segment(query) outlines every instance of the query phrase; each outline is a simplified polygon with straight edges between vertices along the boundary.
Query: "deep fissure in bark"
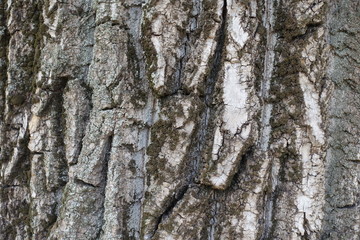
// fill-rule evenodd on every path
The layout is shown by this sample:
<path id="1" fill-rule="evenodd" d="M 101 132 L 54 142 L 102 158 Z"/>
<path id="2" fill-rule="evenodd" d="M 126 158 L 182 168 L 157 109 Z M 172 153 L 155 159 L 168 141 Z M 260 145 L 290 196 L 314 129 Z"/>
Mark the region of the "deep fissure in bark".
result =
<path id="1" fill-rule="evenodd" d="M 224 3 L 222 11 L 222 22 L 217 34 L 217 42 L 215 50 L 210 66 L 211 70 L 205 81 L 205 95 L 203 99 L 205 106 L 204 110 L 201 115 L 201 118 L 197 143 L 197 151 L 196 155 L 197 169 L 201 168 L 202 158 L 205 156 L 204 151 L 206 147 L 207 140 L 211 138 L 210 134 L 213 132 L 208 130 L 211 125 L 211 117 L 214 113 L 213 104 L 213 98 L 216 81 L 218 80 L 219 74 L 221 70 L 223 54 L 225 46 L 226 35 L 227 15 L 227 4 L 226 0 L 224 0 Z M 196 176 L 196 180 L 197 178 L 200 176 Z M 197 175 L 199 174 L 197 170 Z"/>
<path id="2" fill-rule="evenodd" d="M 272 215 L 273 217 L 274 193 L 273 188 L 274 181 L 272 178 L 272 172 L 273 164 L 268 153 L 269 144 L 271 128 L 270 123 L 272 112 L 273 105 L 268 102 L 269 94 L 271 87 L 271 81 L 273 72 L 274 62 L 274 50 L 276 43 L 276 34 L 273 30 L 274 26 L 274 4 L 272 0 L 266 0 L 264 5 L 265 10 L 263 24 L 265 28 L 266 32 L 266 45 L 263 68 L 263 77 L 261 85 L 261 95 L 264 105 L 262 110 L 261 127 L 261 135 L 259 141 L 261 148 L 261 155 L 268 161 L 270 161 L 268 172 L 269 177 L 268 178 L 269 183 L 267 183 L 269 191 L 264 192 L 264 201 L 263 228 L 260 239 L 263 240 L 268 239 L 271 229 L 273 223 Z"/>
<path id="3" fill-rule="evenodd" d="M 212 199 L 212 203 L 211 208 L 212 206 L 211 213 L 211 217 L 209 222 L 210 224 L 208 235 L 209 235 L 208 240 L 215 240 L 215 235 L 217 230 L 218 222 L 219 204 L 220 204 L 218 201 L 218 190 L 216 190 L 212 189 L 213 198 Z"/>
<path id="4" fill-rule="evenodd" d="M 249 163 L 249 159 L 250 161 L 253 157 L 254 151 L 254 146 L 250 146 L 242 156 L 237 167 L 237 170 L 233 176 L 230 183 L 228 188 L 225 190 L 230 189 L 234 189 L 238 188 L 239 180 L 240 180 L 242 175 L 245 174 L 246 174 L 247 167 Z"/>
<path id="5" fill-rule="evenodd" d="M 86 182 L 81 179 L 77 178 L 74 178 L 74 183 L 79 184 L 85 186 L 89 186 L 93 188 L 98 188 L 99 186 L 94 185 L 90 183 Z"/>
<path id="6" fill-rule="evenodd" d="M 215 85 L 219 77 L 219 74 L 223 65 L 222 62 L 223 57 L 225 48 L 227 21 L 227 0 L 224 0 L 223 3 L 222 15 L 222 20 L 221 25 L 218 31 L 218 36 L 217 43 L 211 65 L 210 73 L 206 80 L 205 91 L 205 97 L 204 101 L 205 105 L 205 109 L 202 115 L 201 125 L 200 130 L 200 136 L 198 140 L 199 144 L 198 143 L 199 150 L 197 163 L 200 164 L 200 159 L 206 155 L 202 152 L 207 148 L 205 147 L 207 139 L 214 136 L 209 136 L 209 134 L 213 132 L 208 129 L 212 124 L 210 124 L 210 118 L 214 113 L 213 104 L 213 100 Z M 209 240 L 213 240 L 216 233 L 218 221 L 217 220 L 218 208 L 220 203 L 217 200 L 217 190 L 212 190 L 213 194 L 212 205 L 211 218 L 209 221 L 208 236 Z"/>
<path id="7" fill-rule="evenodd" d="M 101 214 L 99 218 L 101 222 L 98 233 L 96 235 L 98 240 L 103 230 L 102 228 L 103 228 L 105 221 L 104 215 L 105 209 L 105 201 L 106 191 L 108 179 L 108 171 L 109 171 L 108 167 L 111 155 L 111 151 L 113 142 L 113 135 L 111 135 L 107 137 L 106 142 L 104 148 L 104 154 L 103 163 L 104 161 L 102 172 L 102 176 L 103 174 L 101 185 L 99 186 L 101 190 L 100 189 L 102 198 L 103 197 L 102 201 Z"/>
<path id="8" fill-rule="evenodd" d="M 205 98 L 205 103 L 207 107 L 211 109 L 212 107 L 214 90 L 217 79 L 218 81 L 219 74 L 221 70 L 222 64 L 223 54 L 225 46 L 226 33 L 227 21 L 227 0 L 224 0 L 224 2 L 222 12 L 222 20 L 221 25 L 218 31 L 217 36 L 218 36 L 217 43 L 210 68 L 211 68 L 209 75 L 206 79 Z"/>

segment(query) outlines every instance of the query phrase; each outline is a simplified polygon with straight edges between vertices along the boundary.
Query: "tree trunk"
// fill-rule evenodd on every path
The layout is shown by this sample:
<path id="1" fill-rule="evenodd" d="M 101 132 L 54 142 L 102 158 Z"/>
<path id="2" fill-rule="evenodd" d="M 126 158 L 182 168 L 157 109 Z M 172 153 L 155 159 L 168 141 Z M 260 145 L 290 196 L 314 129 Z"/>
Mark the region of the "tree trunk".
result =
<path id="1" fill-rule="evenodd" d="M 360 113 L 360 2 L 356 0 L 144 0 L 105 1 L 87 0 L 0 0 L 0 165 L 0 239 L 212 239 L 360 239 L 359 187 L 360 159 L 359 125 Z"/>

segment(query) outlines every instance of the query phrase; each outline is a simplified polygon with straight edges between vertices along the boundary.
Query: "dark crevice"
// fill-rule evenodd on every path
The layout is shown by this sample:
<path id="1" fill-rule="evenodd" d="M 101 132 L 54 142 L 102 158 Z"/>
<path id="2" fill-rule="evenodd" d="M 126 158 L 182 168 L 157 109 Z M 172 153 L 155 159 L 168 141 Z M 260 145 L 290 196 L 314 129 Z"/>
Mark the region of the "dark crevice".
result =
<path id="1" fill-rule="evenodd" d="M 104 147 L 104 160 L 103 175 L 103 179 L 104 187 L 106 187 L 107 180 L 108 164 L 110 159 L 110 155 L 112 147 L 113 139 L 113 135 L 110 135 L 108 138 Z"/>
<path id="2" fill-rule="evenodd" d="M 265 199 L 264 218 L 262 222 L 263 226 L 262 236 L 261 234 L 260 240 L 262 240 L 269 239 L 269 235 L 271 227 L 271 225 L 272 225 L 270 220 L 273 213 L 273 206 L 274 194 L 275 193 L 271 192 L 269 197 L 265 196 L 268 197 Z"/>
<path id="3" fill-rule="evenodd" d="M 356 164 L 360 164 L 360 159 L 348 159 L 346 160 L 352 162 Z"/>
<path id="4" fill-rule="evenodd" d="M 4 176 L 2 180 L 2 184 L 12 186 L 19 185 L 17 184 L 13 184 L 14 182 L 18 183 L 19 182 L 23 185 L 29 187 L 30 185 L 30 176 L 26 173 L 30 172 L 31 166 L 31 162 L 30 151 L 28 147 L 30 139 L 29 129 L 27 127 L 24 134 L 22 137 L 19 134 L 17 137 L 16 144 L 17 145 L 13 146 L 13 151 L 17 150 L 17 154 L 12 154 L 11 159 L 6 167 L 11 167 L 9 174 Z"/>
<path id="5" fill-rule="evenodd" d="M 177 194 L 175 194 L 174 198 L 171 200 L 169 204 L 163 212 L 158 218 L 155 226 L 154 231 L 150 239 L 153 238 L 157 231 L 161 223 L 168 218 L 172 211 L 175 207 L 183 198 L 185 194 L 188 190 L 190 186 L 191 185 L 185 185 L 187 186 L 183 186 Z"/>
<path id="6" fill-rule="evenodd" d="M 113 142 L 113 135 L 109 135 L 107 139 L 106 143 L 104 147 L 104 153 L 103 151 L 104 156 L 103 159 L 102 182 L 100 186 L 101 190 L 101 195 L 103 199 L 102 207 L 100 211 L 101 211 L 101 215 L 99 219 L 101 223 L 99 227 L 99 230 L 95 239 L 100 239 L 100 237 L 103 231 L 102 229 L 105 222 L 104 216 L 105 208 L 105 201 L 106 189 L 108 178 L 108 167 L 110 159 L 112 146 Z"/>
<path id="7" fill-rule="evenodd" d="M 213 194 L 213 197 L 211 207 L 211 216 L 210 221 L 209 236 L 208 240 L 215 240 L 215 235 L 218 223 L 219 204 L 220 204 L 218 200 L 218 193 L 220 193 L 216 190 L 212 190 Z"/>
<path id="8" fill-rule="evenodd" d="M 220 70 L 221 72 L 223 54 L 225 47 L 226 32 L 227 18 L 227 4 L 226 0 L 224 0 L 224 3 L 222 11 L 222 22 L 217 34 L 218 37 L 213 60 L 212 60 L 210 73 L 207 79 L 206 80 L 205 99 L 205 103 L 207 107 L 211 107 L 212 105 L 213 95 L 215 87 L 215 84 L 219 76 Z"/>
<path id="9" fill-rule="evenodd" d="M 158 99 L 161 100 L 167 99 L 172 97 L 175 96 L 181 95 L 182 96 L 189 96 L 192 94 L 184 89 L 176 89 L 176 91 L 162 94 L 162 95 L 157 96 Z"/>
<path id="10" fill-rule="evenodd" d="M 249 159 L 250 159 L 253 157 L 254 151 L 255 146 L 250 146 L 243 155 L 242 155 L 237 167 L 237 170 L 233 176 L 229 185 L 228 189 L 236 189 L 238 184 L 239 184 L 240 176 L 243 175 L 247 168 Z"/>
<path id="11" fill-rule="evenodd" d="M 297 40 L 304 39 L 312 33 L 313 33 L 321 26 L 322 26 L 323 23 L 319 22 L 321 23 L 310 23 L 306 25 L 306 29 L 305 33 L 299 35 L 293 36 L 291 40 Z"/>
<path id="12" fill-rule="evenodd" d="M 53 144 L 50 149 L 55 159 L 53 160 L 56 161 L 53 165 L 54 169 L 52 169 L 54 176 L 50 176 L 49 183 L 48 187 L 53 190 L 56 190 L 66 185 L 68 181 L 68 165 L 66 160 L 64 132 L 66 128 L 66 117 L 64 105 L 64 94 L 65 88 L 69 79 L 68 77 L 61 77 L 56 79 L 56 84 L 51 87 L 58 88 L 58 92 L 54 93 L 49 103 L 49 111 L 48 116 L 50 117 L 51 125 L 49 131 L 55 136 Z"/>
<path id="13" fill-rule="evenodd" d="M 349 209 L 354 208 L 358 206 L 360 202 L 356 202 L 356 203 L 346 205 L 339 207 L 336 208 L 338 209 Z"/>
<path id="14" fill-rule="evenodd" d="M 12 185 L 7 184 L 0 186 L 0 187 L 4 189 L 9 188 L 22 187 L 21 185 Z"/>
<path id="15" fill-rule="evenodd" d="M 194 156 L 193 170 L 191 174 L 191 182 L 198 181 L 200 165 L 203 151 L 206 146 L 207 139 L 211 139 L 210 138 L 211 131 L 208 131 L 211 117 L 210 116 L 214 114 L 212 104 L 215 86 L 217 80 L 218 80 L 222 65 L 223 54 L 225 46 L 226 33 L 227 17 L 227 4 L 226 0 L 224 0 L 224 3 L 222 11 L 222 22 L 220 27 L 217 33 L 217 43 L 213 57 L 211 62 L 209 68 L 211 68 L 210 72 L 205 82 L 205 96 L 199 96 L 204 102 L 205 106 L 204 110 L 201 114 L 201 120 L 198 129 L 199 129 L 197 135 L 196 133 L 197 143 L 193 145 L 196 146 L 192 154 L 190 154 Z"/>
<path id="16" fill-rule="evenodd" d="M 306 239 L 311 239 L 310 234 L 311 232 L 309 222 L 307 218 L 306 219 L 306 214 L 305 212 L 303 213 L 304 217 L 303 227 L 305 231 L 304 230 L 304 235 L 302 237 L 302 239 L 308 240 Z"/>
<path id="17" fill-rule="evenodd" d="M 7 90 L 9 84 L 8 79 L 9 58 L 8 58 L 10 43 L 11 38 L 14 33 L 8 29 L 7 22 L 10 17 L 10 13 L 13 3 L 8 6 L 6 1 L 0 1 L 0 27 L 1 31 L 0 38 L 0 100 L 0 122 L 1 120 L 0 128 L 1 126 L 0 133 L 0 162 L 2 163 L 9 162 L 13 155 L 16 143 L 8 140 L 12 137 L 8 137 L 9 132 L 12 127 L 11 120 L 12 118 L 5 115 L 6 104 L 9 108 L 7 115 L 9 115 L 22 110 L 11 104 L 7 103 L 6 98 L 9 98 L 6 93 L 6 88 Z M 25 101 L 24 92 L 17 97 L 21 100 L 21 106 Z M 21 84 L 25 87 L 26 84 Z M 10 92 L 10 96 L 12 95 Z"/>
<path id="18" fill-rule="evenodd" d="M 201 120 L 194 138 L 194 148 L 189 152 L 190 159 L 193 159 L 190 166 L 191 168 L 188 180 L 187 179 L 188 185 L 181 189 L 166 209 L 159 217 L 157 221 L 153 236 L 154 236 L 159 226 L 171 213 L 174 208 L 183 197 L 187 191 L 194 183 L 198 182 L 200 164 L 205 146 L 210 133 L 208 130 L 210 123 L 211 116 L 213 113 L 213 108 L 212 104 L 215 87 L 217 81 L 222 67 L 222 62 L 225 45 L 227 18 L 227 2 L 224 0 L 224 3 L 222 11 L 222 22 L 220 27 L 217 32 L 217 43 L 213 57 L 209 64 L 210 72 L 205 81 L 205 86 L 204 95 L 199 97 L 204 101 L 205 108 L 201 115 Z M 209 234 L 213 236 L 216 230 L 217 220 L 216 218 L 217 214 L 218 203 L 216 200 L 216 192 L 213 191 L 214 194 L 212 216 L 210 222 Z"/>
<path id="19" fill-rule="evenodd" d="M 83 147 L 83 143 L 86 129 L 90 121 L 90 112 L 91 114 L 93 108 L 92 97 L 93 93 L 93 89 L 89 86 L 84 81 L 80 83 L 84 90 L 85 94 L 85 102 L 82 102 L 82 104 L 87 105 L 88 111 L 83 115 L 81 120 L 82 120 L 81 124 L 78 129 L 81 129 L 78 146 L 76 153 L 75 152 L 73 163 L 68 165 L 73 165 L 77 164 L 80 155 Z M 88 67 L 87 70 L 88 72 Z"/>
<path id="20" fill-rule="evenodd" d="M 183 74 L 184 62 L 186 62 L 187 58 L 188 51 L 190 38 L 190 34 L 186 32 L 186 36 L 184 38 L 183 43 L 181 47 L 183 50 L 183 55 L 181 56 L 180 57 L 177 70 L 176 69 L 175 78 L 175 85 L 176 93 L 178 93 L 182 88 L 181 83 L 181 79 Z"/>
<path id="21" fill-rule="evenodd" d="M 89 111 L 90 113 L 93 108 L 92 98 L 93 94 L 93 90 L 88 81 L 88 76 L 93 56 L 93 50 L 95 43 L 95 20 L 96 16 L 95 12 L 91 11 L 90 10 L 87 14 L 86 20 L 83 26 L 85 26 L 80 28 L 80 31 L 82 38 L 87 40 L 88 41 L 84 41 L 84 45 L 81 49 L 81 55 L 85 57 L 86 55 L 86 59 L 87 61 L 82 65 L 81 74 L 81 78 L 80 85 L 84 88 L 86 95 L 86 100 L 88 101 L 89 107 Z M 85 123 L 86 126 L 89 119 L 89 116 L 87 116 Z"/>
<path id="22" fill-rule="evenodd" d="M 116 107 L 107 107 L 100 109 L 100 111 L 110 111 L 116 109 Z"/>
<path id="23" fill-rule="evenodd" d="M 35 151 L 34 151 L 29 154 L 38 155 L 44 155 L 44 152 L 46 151 L 41 152 Z"/>
<path id="24" fill-rule="evenodd" d="M 221 25 L 217 33 L 217 43 L 211 64 L 210 65 L 210 72 L 207 78 L 206 77 L 204 96 L 200 98 L 202 98 L 205 104 L 205 108 L 202 114 L 201 119 L 199 130 L 197 134 L 197 142 L 194 154 L 195 155 L 191 180 L 192 183 L 198 181 L 200 165 L 204 148 L 206 148 L 206 143 L 209 138 L 212 131 L 208 131 L 210 123 L 211 115 L 213 115 L 213 100 L 216 82 L 218 80 L 219 76 L 222 66 L 222 61 L 224 53 L 226 36 L 227 18 L 227 0 L 224 0 L 222 12 L 222 20 Z M 209 232 L 208 232 L 210 240 L 213 240 L 216 232 L 217 222 L 218 208 L 219 203 L 217 200 L 217 192 L 212 189 L 213 195 L 213 199 L 211 215 Z"/>
<path id="25" fill-rule="evenodd" d="M 278 200 L 277 200 L 282 191 L 283 191 L 281 186 L 279 185 L 278 184 L 272 192 L 271 190 L 271 194 L 269 199 L 267 199 L 267 200 L 269 204 L 267 207 L 269 208 L 268 210 L 269 215 L 266 217 L 268 218 L 267 220 L 269 224 L 264 229 L 261 237 L 260 240 L 263 240 L 274 239 L 274 235 L 273 237 L 276 227 L 277 227 L 276 223 L 275 213 L 276 215 L 276 209 L 278 209 Z"/>
<path id="26" fill-rule="evenodd" d="M 81 119 L 81 123 L 77 127 L 80 131 L 79 135 L 79 140 L 75 154 L 73 160 L 69 165 L 73 165 L 77 164 L 79 157 L 83 147 L 83 139 L 85 136 L 85 131 L 89 123 L 90 119 L 90 114 L 93 108 L 92 98 L 93 94 L 93 88 L 89 84 L 87 79 L 88 79 L 89 70 L 91 65 L 93 53 L 94 43 L 95 21 L 95 12 L 90 11 L 86 13 L 85 20 L 84 24 L 79 28 L 79 33 L 82 38 L 88 41 L 83 41 L 84 43 L 80 50 L 81 58 L 86 58 L 86 61 L 81 66 L 81 71 L 78 73 L 79 83 L 84 95 L 84 99 L 82 102 L 78 102 L 75 104 L 81 104 L 81 106 L 87 110 Z"/>
<path id="27" fill-rule="evenodd" d="M 261 120 L 261 131 L 263 132 L 260 138 L 260 144 L 262 150 L 269 151 L 269 146 L 270 136 L 266 133 L 266 129 L 272 121 L 271 119 L 277 117 L 270 115 L 275 115 L 272 109 L 272 104 L 268 102 L 272 87 L 272 80 L 273 70 L 275 63 L 275 55 L 274 51 L 277 45 L 276 40 L 278 33 L 274 29 L 277 20 L 272 20 L 273 16 L 275 19 L 274 7 L 275 3 L 270 0 L 266 0 L 264 8 L 266 17 L 263 22 L 266 32 L 266 47 L 264 50 L 264 57 L 263 63 L 261 91 L 262 92 L 261 96 L 264 103 Z M 266 188 L 263 196 L 264 212 L 261 221 L 262 228 L 261 233 L 260 240 L 270 239 L 270 236 L 273 225 L 274 207 L 277 193 L 273 189 L 273 180 L 271 175 L 272 167 L 273 167 L 271 161 L 267 170 L 269 174 Z M 262 152 L 261 156 L 267 157 L 267 153 Z M 271 107 L 268 114 L 265 112 Z"/>
<path id="28" fill-rule="evenodd" d="M 95 188 L 99 187 L 97 186 L 92 184 L 84 181 L 78 178 L 74 178 L 74 183 L 85 186 L 89 186 Z"/>

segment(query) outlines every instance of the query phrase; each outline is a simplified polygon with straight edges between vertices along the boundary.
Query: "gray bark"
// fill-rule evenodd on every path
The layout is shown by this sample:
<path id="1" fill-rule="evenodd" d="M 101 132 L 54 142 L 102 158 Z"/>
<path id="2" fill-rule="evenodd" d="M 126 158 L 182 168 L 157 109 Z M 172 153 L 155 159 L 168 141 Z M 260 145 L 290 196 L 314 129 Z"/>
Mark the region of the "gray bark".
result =
<path id="1" fill-rule="evenodd" d="M 0 0 L 0 239 L 249 239 L 360 239 L 359 187 L 360 159 L 359 125 L 360 113 L 360 2 L 356 0 L 182 0 L 173 1 L 149 0 L 102 1 L 91 0 Z"/>

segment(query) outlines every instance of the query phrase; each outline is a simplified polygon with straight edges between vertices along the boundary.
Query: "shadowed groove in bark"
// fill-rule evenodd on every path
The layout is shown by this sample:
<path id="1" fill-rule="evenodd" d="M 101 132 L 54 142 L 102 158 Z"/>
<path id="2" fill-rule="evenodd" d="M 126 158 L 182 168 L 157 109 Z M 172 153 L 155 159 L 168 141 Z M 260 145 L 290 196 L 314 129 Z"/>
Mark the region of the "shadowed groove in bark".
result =
<path id="1" fill-rule="evenodd" d="M 210 116 L 213 115 L 212 103 L 213 99 L 215 85 L 217 80 L 218 80 L 222 65 L 223 56 L 225 48 L 226 33 L 227 21 L 227 0 L 224 0 L 223 3 L 222 16 L 222 20 L 221 25 L 218 31 L 218 35 L 217 44 L 215 50 L 214 56 L 212 61 L 210 73 L 206 80 L 205 99 L 204 98 L 205 108 L 202 118 L 201 122 L 199 144 L 199 151 L 198 158 L 199 160 L 203 156 L 203 152 L 206 141 L 210 137 L 208 129 L 209 127 Z M 210 225 L 208 229 L 208 240 L 214 240 L 217 228 L 218 221 L 217 220 L 218 209 L 220 204 L 217 200 L 217 190 L 211 190 L 213 194 L 212 209 L 212 215 L 210 221 Z M 199 161 L 197 159 L 198 165 Z"/>
<path id="2" fill-rule="evenodd" d="M 210 72 L 206 79 L 205 92 L 204 100 L 205 108 L 202 114 L 200 123 L 198 141 L 197 147 L 198 151 L 196 154 L 197 157 L 195 161 L 196 163 L 196 177 L 198 177 L 201 160 L 206 142 L 207 139 L 210 139 L 209 132 L 208 130 L 210 125 L 210 118 L 213 114 L 213 98 L 215 85 L 221 71 L 223 54 L 225 46 L 227 18 L 227 4 L 226 0 L 224 0 L 224 3 L 222 11 L 222 22 L 217 34 L 217 43 L 213 57 L 212 61 L 209 67 L 210 68 Z"/>
<path id="3" fill-rule="evenodd" d="M 80 140 L 78 145 L 77 150 L 74 156 L 74 160 L 73 163 L 69 163 L 68 162 L 69 166 L 77 164 L 80 154 L 83 148 L 83 140 L 85 135 L 85 131 L 90 121 L 90 115 L 92 111 L 93 107 L 92 101 L 93 89 L 87 85 L 85 81 L 81 83 L 85 90 L 86 88 L 86 93 L 85 98 L 86 96 L 86 103 L 82 102 L 82 104 L 88 104 L 89 109 L 90 110 L 86 112 L 85 116 L 83 116 L 81 124 L 85 125 L 83 126 L 81 126 L 83 130 L 80 136 Z M 85 68 L 87 69 L 86 72 L 87 72 L 89 67 Z M 87 77 L 87 73 L 85 77 L 86 79 Z"/>
<path id="4" fill-rule="evenodd" d="M 52 107 L 51 111 L 55 112 L 54 113 L 54 123 L 52 126 L 54 132 L 57 137 L 56 141 L 58 145 L 52 150 L 57 158 L 57 161 L 59 161 L 59 173 L 58 180 L 59 182 L 57 188 L 65 186 L 68 181 L 68 166 L 66 161 L 65 152 L 65 145 L 63 132 L 65 131 L 66 127 L 65 119 L 64 98 L 64 90 L 70 78 L 61 78 L 57 80 L 61 83 L 60 84 L 59 89 L 54 92 Z M 59 108 L 62 111 L 58 111 Z"/>
<path id="5" fill-rule="evenodd" d="M 217 231 L 218 219 L 219 207 L 220 203 L 218 201 L 218 190 L 216 190 L 212 189 L 212 205 L 211 212 L 210 225 L 208 235 L 208 240 L 216 240 L 215 235 Z"/>
<path id="6" fill-rule="evenodd" d="M 254 150 L 255 148 L 254 146 L 250 146 L 242 156 L 237 167 L 237 170 L 232 178 L 228 188 L 226 190 L 234 189 L 238 188 L 239 181 L 244 173 L 245 175 L 246 173 L 247 167 L 249 163 L 249 161 L 253 159 Z"/>
<path id="7" fill-rule="evenodd" d="M 273 31 L 274 19 L 274 11 L 273 13 L 274 4 L 272 0 L 265 0 L 265 13 L 263 23 L 266 29 L 266 50 L 264 60 L 263 78 L 261 86 L 261 96 L 264 106 L 263 105 L 261 124 L 261 133 L 259 141 L 260 146 L 262 153 L 265 157 L 265 161 L 269 161 L 269 181 L 271 181 L 271 192 L 266 194 L 265 198 L 264 221 L 264 228 L 262 232 L 261 239 L 268 239 L 269 237 L 270 230 L 272 226 L 272 216 L 274 196 L 274 191 L 276 186 L 273 186 L 275 183 L 272 178 L 272 167 L 271 162 L 268 155 L 268 149 L 270 138 L 271 128 L 270 124 L 270 120 L 272 112 L 272 104 L 267 102 L 269 96 L 269 92 L 271 84 L 272 73 L 274 64 L 274 59 L 275 55 L 274 50 L 276 42 L 276 37 Z"/>
<path id="8" fill-rule="evenodd" d="M 180 92 L 178 91 L 182 89 L 181 83 L 181 79 L 183 74 L 183 70 L 186 60 L 188 53 L 188 47 L 190 39 L 190 34 L 186 32 L 186 36 L 184 38 L 183 43 L 180 48 L 180 49 L 182 56 L 180 56 L 180 58 L 177 69 L 175 72 L 175 89 L 176 89 L 175 93 Z"/>
<path id="9" fill-rule="evenodd" d="M 99 220 L 101 221 L 101 222 L 97 236 L 95 239 L 99 239 L 99 238 L 102 233 L 102 229 L 105 222 L 104 216 L 105 206 L 105 202 L 106 190 L 108 178 L 108 171 L 109 171 L 108 167 L 111 155 L 111 151 L 113 142 L 113 135 L 109 135 L 111 136 L 108 136 L 104 148 L 103 173 L 102 171 L 103 177 L 102 182 L 100 187 L 101 189 L 101 195 L 103 198 L 102 202 L 103 201 L 101 209 L 101 215 Z"/>
<path id="10" fill-rule="evenodd" d="M 191 168 L 189 173 L 189 177 L 187 177 L 186 185 L 181 187 L 163 212 L 159 216 L 153 233 L 151 234 L 151 238 L 155 236 L 159 226 L 163 221 L 169 217 L 173 210 L 181 200 L 191 185 L 198 181 L 200 158 L 201 160 L 203 149 L 206 143 L 207 133 L 210 119 L 209 118 L 213 104 L 212 102 L 215 85 L 221 71 L 223 54 L 225 47 L 226 29 L 227 5 L 225 0 L 222 10 L 222 23 L 216 35 L 216 47 L 209 65 L 210 72 L 205 81 L 205 96 L 201 96 L 206 107 L 202 114 L 201 121 L 199 129 L 194 138 L 195 140 L 194 148 L 190 150 L 188 156 L 192 159 Z M 172 96 L 173 94 L 169 95 L 159 97 L 161 98 L 167 98 Z"/>
<path id="11" fill-rule="evenodd" d="M 273 214 L 272 213 L 274 209 L 273 208 L 274 203 L 275 199 L 275 191 L 271 191 L 271 192 L 266 194 L 265 203 L 265 210 L 264 223 L 264 227 L 261 238 L 259 239 L 264 240 L 269 239 L 270 233 L 271 233 L 272 223 L 273 219 L 272 218 Z"/>
<path id="12" fill-rule="evenodd" d="M 134 197 L 134 202 L 130 207 L 129 220 L 125 229 L 131 229 L 128 233 L 127 237 L 136 239 L 140 237 L 141 233 L 142 213 L 143 215 L 142 204 L 145 194 L 144 195 L 145 183 L 145 179 L 143 175 L 145 171 L 146 151 L 150 137 L 150 127 L 153 123 L 153 112 L 143 118 L 143 122 L 139 124 L 140 130 L 139 136 L 143 136 L 145 140 L 143 143 L 139 143 L 138 148 L 139 152 L 141 152 L 141 158 L 135 161 L 136 175 L 142 177 L 142 184 L 136 185 L 135 186 L 140 194 Z M 141 38 L 141 19 L 143 19 L 143 4 L 135 5 L 129 8 L 130 17 L 127 23 L 129 30 L 129 41 L 131 41 L 131 46 L 127 49 L 134 52 L 133 61 L 135 71 L 134 74 L 134 79 L 135 83 L 139 83 L 137 89 L 142 92 L 147 92 L 149 82 L 146 78 L 145 69 L 145 60 L 140 38 Z M 142 110 L 147 111 L 151 111 L 148 109 L 154 109 L 155 103 L 152 98 L 151 93 L 147 93 L 147 103 Z"/>
<path id="13" fill-rule="evenodd" d="M 80 179 L 76 178 L 74 180 L 75 183 L 80 185 L 89 186 L 93 188 L 96 188 L 99 187 L 90 183 L 88 183 Z"/>
<path id="14" fill-rule="evenodd" d="M 214 55 L 212 62 L 210 66 L 210 71 L 209 75 L 206 80 L 205 99 L 205 103 L 207 107 L 207 109 L 211 108 L 212 103 L 215 84 L 218 79 L 222 64 L 223 53 L 225 48 L 226 31 L 227 21 L 227 0 L 224 0 L 222 12 L 222 20 L 220 28 L 217 33 L 218 37 Z M 207 114 L 205 118 L 208 117 Z"/>

